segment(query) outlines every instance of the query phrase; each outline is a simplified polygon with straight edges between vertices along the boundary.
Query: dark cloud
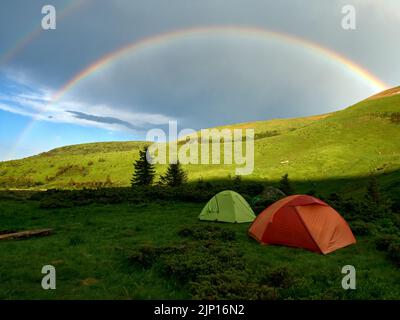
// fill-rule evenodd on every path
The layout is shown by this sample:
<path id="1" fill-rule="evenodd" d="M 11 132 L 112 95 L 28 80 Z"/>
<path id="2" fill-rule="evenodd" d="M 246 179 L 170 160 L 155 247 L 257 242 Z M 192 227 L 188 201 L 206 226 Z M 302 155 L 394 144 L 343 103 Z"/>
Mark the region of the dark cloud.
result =
<path id="1" fill-rule="evenodd" d="M 81 119 L 96 122 L 102 124 L 113 124 L 120 125 L 132 130 L 143 130 L 143 128 L 139 127 L 136 126 L 126 121 L 124 121 L 120 119 L 111 117 L 107 117 L 92 115 L 81 112 L 68 110 L 67 112 L 68 112 L 78 119 Z"/>
<path id="2" fill-rule="evenodd" d="M 350 75 L 344 66 L 333 64 L 307 51 L 273 41 L 260 42 L 231 37 L 212 37 L 171 43 L 153 48 L 135 56 L 128 56 L 104 70 L 81 82 L 63 98 L 64 102 L 72 101 L 83 107 L 73 111 L 76 117 L 92 117 L 92 121 L 110 124 L 112 119 L 125 122 L 111 122 L 128 128 L 140 114 L 155 115 L 156 120 L 144 122 L 156 125 L 171 118 L 179 120 L 181 126 L 197 128 L 237 122 L 322 113 L 342 108 L 365 97 L 375 91 L 360 79 Z M 41 32 L 12 56 L 0 70 L 22 75 L 37 87 L 55 91 L 86 67 L 104 55 L 122 46 L 156 34 L 197 26 L 220 25 L 250 26 L 282 31 L 305 38 L 339 52 L 362 65 L 391 85 L 398 85 L 400 47 L 397 42 L 400 37 L 400 2 L 396 0 L 345 0 L 331 1 L 309 0 L 205 0 L 201 1 L 189 0 L 164 1 L 160 0 L 122 0 L 116 1 L 92 0 L 63 16 L 63 8 L 74 2 L 59 0 L 51 0 L 59 15 L 56 30 Z M 20 43 L 24 36 L 40 25 L 41 7 L 49 1 L 4 0 L 0 5 L 0 50 L 2 56 Z M 344 31 L 341 27 L 341 6 L 352 3 L 357 9 L 358 26 L 356 31 Z M 98 105 L 107 105 L 106 112 L 102 113 Z"/>

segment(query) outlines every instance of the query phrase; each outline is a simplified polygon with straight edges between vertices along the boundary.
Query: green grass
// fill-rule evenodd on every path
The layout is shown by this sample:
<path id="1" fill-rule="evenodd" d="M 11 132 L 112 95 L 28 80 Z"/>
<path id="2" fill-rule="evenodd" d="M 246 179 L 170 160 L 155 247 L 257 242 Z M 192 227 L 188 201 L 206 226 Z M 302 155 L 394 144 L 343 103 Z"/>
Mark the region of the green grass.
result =
<path id="1" fill-rule="evenodd" d="M 288 173 L 292 180 L 301 181 L 316 181 L 330 179 L 350 179 L 367 176 L 372 173 L 378 174 L 395 172 L 400 169 L 400 149 L 398 145 L 400 138 L 400 124 L 392 120 L 390 115 L 400 112 L 400 95 L 383 94 L 377 97 L 365 100 L 349 108 L 330 114 L 305 118 L 272 120 L 226 126 L 220 128 L 254 128 L 257 136 L 262 137 L 255 140 L 255 171 L 244 179 L 277 181 L 284 173 Z M 0 188 L 33 188 L 37 189 L 56 188 L 72 188 L 74 183 L 90 187 L 93 183 L 105 182 L 108 175 L 113 186 L 129 186 L 132 170 L 132 163 L 137 158 L 138 150 L 144 146 L 144 142 L 107 142 L 64 147 L 26 159 L 4 162 L 0 163 Z M 205 179 L 220 179 L 235 174 L 235 165 L 186 165 L 190 180 Z M 158 165 L 157 170 L 159 174 L 163 173 L 165 166 Z M 390 185 L 389 178 L 385 178 L 382 183 Z"/>
<path id="2" fill-rule="evenodd" d="M 177 245 L 185 240 L 176 233 L 184 226 L 215 224 L 198 221 L 197 217 L 203 204 L 182 203 L 152 204 L 138 206 L 126 204 L 114 205 L 97 205 L 51 210 L 39 209 L 37 202 L 22 200 L 0 200 L 0 230 L 22 230 L 36 228 L 53 228 L 55 232 L 52 236 L 23 240 L 0 241 L 0 299 L 186 299 L 191 297 L 188 287 L 158 272 L 156 268 L 145 269 L 128 264 L 129 254 L 142 245 Z M 236 249 L 244 253 L 243 260 L 258 271 L 268 270 L 285 265 L 293 270 L 300 282 L 282 292 L 282 297 L 286 299 L 294 298 L 299 299 L 400 299 L 400 274 L 396 268 L 386 257 L 384 253 L 376 250 L 372 239 L 365 237 L 358 237 L 358 243 L 325 256 L 299 249 L 276 246 L 262 246 L 247 236 L 248 224 L 216 224 L 236 233 L 236 238 L 233 242 Z M 47 264 L 55 265 L 57 272 L 57 289 L 48 291 L 41 289 L 41 267 Z M 357 272 L 357 289 L 346 291 L 341 288 L 341 267 L 348 264 L 355 265 Z"/>

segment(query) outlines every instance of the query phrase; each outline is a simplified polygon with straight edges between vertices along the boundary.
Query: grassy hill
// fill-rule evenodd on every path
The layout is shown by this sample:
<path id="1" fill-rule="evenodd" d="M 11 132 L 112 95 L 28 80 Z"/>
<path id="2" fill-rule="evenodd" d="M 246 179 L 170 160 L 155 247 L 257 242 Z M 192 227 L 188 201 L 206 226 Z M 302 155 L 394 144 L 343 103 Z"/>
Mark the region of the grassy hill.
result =
<path id="1" fill-rule="evenodd" d="M 346 184 L 348 188 L 353 188 L 355 179 L 365 177 L 372 173 L 383 174 L 382 182 L 389 187 L 398 179 L 400 166 L 400 86 L 386 91 L 358 103 L 344 110 L 324 115 L 292 119 L 280 119 L 231 125 L 219 128 L 255 128 L 255 168 L 253 173 L 243 179 L 274 181 L 287 172 L 292 180 L 305 183 L 309 189 L 318 185 L 319 181 L 335 180 L 350 181 Z M 38 189 L 103 186 L 129 186 L 132 170 L 132 163 L 138 155 L 138 150 L 144 146 L 146 142 L 104 142 L 63 147 L 28 158 L 0 163 L 0 188 L 34 188 Z M 235 165 L 186 165 L 191 180 L 204 179 L 222 179 L 235 174 Z M 157 166 L 157 170 L 160 174 L 165 170 L 165 166 Z"/>

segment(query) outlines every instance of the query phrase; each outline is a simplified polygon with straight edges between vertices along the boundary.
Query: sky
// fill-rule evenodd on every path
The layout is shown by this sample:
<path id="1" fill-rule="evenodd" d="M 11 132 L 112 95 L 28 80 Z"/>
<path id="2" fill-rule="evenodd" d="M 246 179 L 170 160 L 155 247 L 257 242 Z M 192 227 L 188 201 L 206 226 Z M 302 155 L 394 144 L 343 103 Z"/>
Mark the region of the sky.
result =
<path id="1" fill-rule="evenodd" d="M 148 130 L 156 128 L 166 129 L 169 120 L 177 121 L 179 128 L 199 129 L 242 122 L 314 115 L 342 109 L 384 89 L 399 85 L 400 66 L 397 62 L 400 55 L 400 0 L 340 0 L 332 1 L 310 0 L 201 0 L 118 0 L 114 1 L 100 0 L 3 0 L 0 4 L 0 161 L 26 157 L 64 145 L 102 141 L 144 140 Z M 43 5 L 52 5 L 56 10 L 56 30 L 42 30 Z M 356 28 L 348 31 L 342 27 L 342 7 L 352 5 L 356 14 Z"/>

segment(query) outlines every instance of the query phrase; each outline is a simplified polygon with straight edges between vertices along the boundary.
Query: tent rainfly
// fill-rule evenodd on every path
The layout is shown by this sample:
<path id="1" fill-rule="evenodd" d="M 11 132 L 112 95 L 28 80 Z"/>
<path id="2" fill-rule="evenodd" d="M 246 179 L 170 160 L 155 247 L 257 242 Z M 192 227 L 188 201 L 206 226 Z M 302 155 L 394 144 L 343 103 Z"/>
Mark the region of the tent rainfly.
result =
<path id="1" fill-rule="evenodd" d="M 267 207 L 263 212 L 258 215 L 256 219 L 249 228 L 249 235 L 258 241 L 263 244 L 275 244 L 302 248 L 319 253 L 326 254 L 349 245 L 354 244 L 356 240 L 349 226 L 342 216 L 326 203 L 316 198 L 305 195 L 294 195 L 282 199 Z"/>
<path id="2" fill-rule="evenodd" d="M 255 215 L 249 204 L 247 202 L 241 195 L 233 191 L 227 190 L 219 193 L 209 200 L 201 212 L 199 216 L 199 220 L 214 221 L 236 223 L 240 223 L 251 222 L 255 220 Z"/>

